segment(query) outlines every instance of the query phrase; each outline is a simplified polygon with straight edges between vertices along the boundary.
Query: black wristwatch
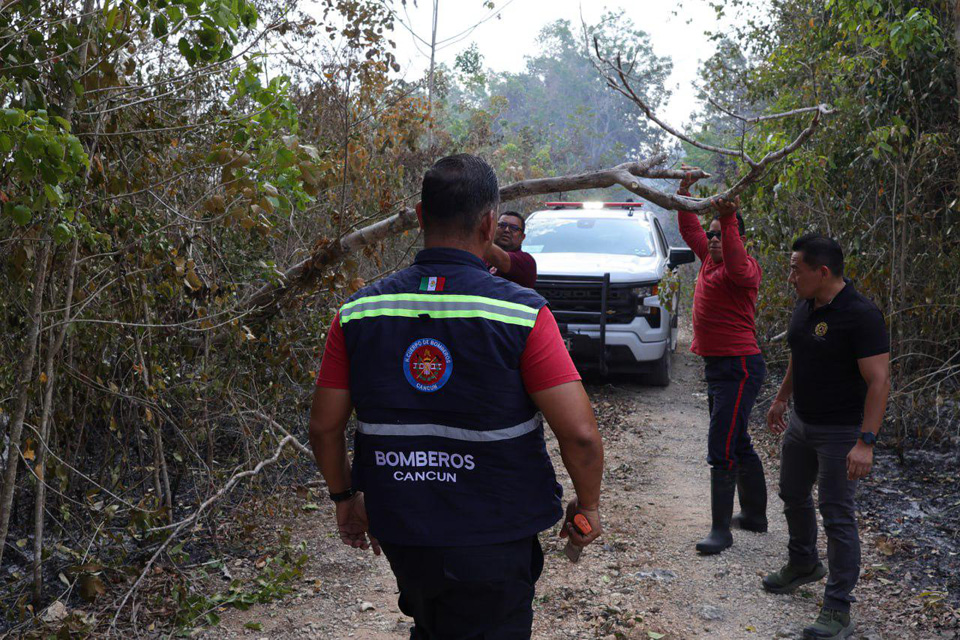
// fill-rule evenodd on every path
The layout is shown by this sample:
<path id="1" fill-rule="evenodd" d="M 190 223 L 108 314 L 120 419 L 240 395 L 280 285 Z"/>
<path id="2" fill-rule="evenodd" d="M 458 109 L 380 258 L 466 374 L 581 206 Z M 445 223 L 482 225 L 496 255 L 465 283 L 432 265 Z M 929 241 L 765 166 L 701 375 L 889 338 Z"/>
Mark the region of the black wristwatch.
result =
<path id="1" fill-rule="evenodd" d="M 860 433 L 860 439 L 866 444 L 872 446 L 876 444 L 877 440 L 877 436 L 874 432 L 865 431 Z"/>
<path id="2" fill-rule="evenodd" d="M 329 496 L 333 502 L 338 503 L 349 499 L 353 497 L 357 492 L 354 488 L 349 488 L 339 493 L 330 493 Z"/>

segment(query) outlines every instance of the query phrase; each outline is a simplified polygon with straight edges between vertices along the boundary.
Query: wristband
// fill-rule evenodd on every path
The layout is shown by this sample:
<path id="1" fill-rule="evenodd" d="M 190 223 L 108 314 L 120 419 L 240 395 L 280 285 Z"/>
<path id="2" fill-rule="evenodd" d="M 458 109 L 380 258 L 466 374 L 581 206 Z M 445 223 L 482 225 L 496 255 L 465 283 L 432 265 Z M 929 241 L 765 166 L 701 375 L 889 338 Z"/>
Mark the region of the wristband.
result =
<path id="1" fill-rule="evenodd" d="M 330 493 L 329 496 L 332 501 L 336 503 L 342 502 L 351 498 L 358 492 L 353 488 L 349 488 L 339 493 Z"/>

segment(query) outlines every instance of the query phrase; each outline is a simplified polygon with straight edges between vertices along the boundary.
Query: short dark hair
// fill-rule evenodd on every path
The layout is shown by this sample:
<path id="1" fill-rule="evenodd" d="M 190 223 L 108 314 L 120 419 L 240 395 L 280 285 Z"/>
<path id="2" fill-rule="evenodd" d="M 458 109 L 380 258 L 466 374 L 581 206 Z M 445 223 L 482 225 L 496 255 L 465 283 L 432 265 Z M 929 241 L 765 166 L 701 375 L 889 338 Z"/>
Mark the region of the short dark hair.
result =
<path id="1" fill-rule="evenodd" d="M 745 224 L 743 219 L 740 213 L 736 212 L 736 216 L 739 234 L 741 236 L 745 236 Z M 720 220 L 720 214 L 715 214 L 712 220 Z"/>
<path id="2" fill-rule="evenodd" d="M 500 217 L 505 216 L 509 216 L 516 217 L 520 221 L 521 231 L 525 233 L 525 220 L 521 214 L 517 211 L 509 210 L 510 211 L 505 211 L 500 214 Z"/>
<path id="3" fill-rule="evenodd" d="M 484 214 L 499 207 L 499 189 L 497 177 L 492 168 L 480 157 L 468 154 L 458 154 L 441 158 L 425 173 L 422 184 L 421 198 L 423 221 L 425 231 L 439 230 L 464 235 L 474 231 L 479 225 Z"/>
<path id="4" fill-rule="evenodd" d="M 842 277 L 844 270 L 844 258 L 842 249 L 839 243 L 835 240 L 818 233 L 806 233 L 797 239 L 792 246 L 792 251 L 801 253 L 803 261 L 808 265 L 814 268 L 826 266 L 834 277 Z"/>

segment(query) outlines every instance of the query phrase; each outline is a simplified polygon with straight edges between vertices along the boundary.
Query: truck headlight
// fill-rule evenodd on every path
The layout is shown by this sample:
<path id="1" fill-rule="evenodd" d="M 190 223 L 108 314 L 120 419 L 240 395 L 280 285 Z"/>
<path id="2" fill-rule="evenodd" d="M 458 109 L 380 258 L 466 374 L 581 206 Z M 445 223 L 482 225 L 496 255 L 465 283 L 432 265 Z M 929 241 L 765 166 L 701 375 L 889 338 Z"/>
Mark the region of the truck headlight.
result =
<path id="1" fill-rule="evenodd" d="M 637 311 L 638 315 L 655 315 L 659 313 L 659 309 L 655 307 L 644 306 L 644 299 L 648 297 L 658 295 L 658 285 L 649 285 L 651 286 L 637 287 L 630 290 L 634 296 L 637 304 Z"/>

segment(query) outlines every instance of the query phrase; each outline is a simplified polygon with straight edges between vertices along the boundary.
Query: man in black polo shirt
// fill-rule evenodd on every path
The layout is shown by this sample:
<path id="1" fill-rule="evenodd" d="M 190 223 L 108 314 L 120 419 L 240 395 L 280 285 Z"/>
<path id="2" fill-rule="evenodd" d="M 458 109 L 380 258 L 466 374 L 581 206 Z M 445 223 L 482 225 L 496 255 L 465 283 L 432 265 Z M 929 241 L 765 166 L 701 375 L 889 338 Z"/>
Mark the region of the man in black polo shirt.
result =
<path id="1" fill-rule="evenodd" d="M 889 391 L 889 341 L 882 313 L 843 276 L 843 254 L 838 242 L 817 234 L 806 234 L 794 242 L 789 281 L 800 297 L 787 332 L 791 355 L 786 374 L 767 416 L 768 427 L 777 434 L 784 433 L 779 489 L 789 529 L 788 565 L 762 579 L 765 590 L 775 593 L 790 593 L 803 584 L 819 580 L 828 573 L 818 558 L 816 517 L 811 494 L 814 482 L 819 483 L 819 507 L 826 532 L 829 573 L 821 613 L 814 624 L 804 629 L 803 638 L 845 638 L 854 632 L 850 614 L 851 593 L 859 577 L 860 549 L 854 502 L 857 481 L 868 474 L 872 466 L 873 446 L 882 422 Z M 795 399 L 788 427 L 785 416 L 790 395 Z"/>

